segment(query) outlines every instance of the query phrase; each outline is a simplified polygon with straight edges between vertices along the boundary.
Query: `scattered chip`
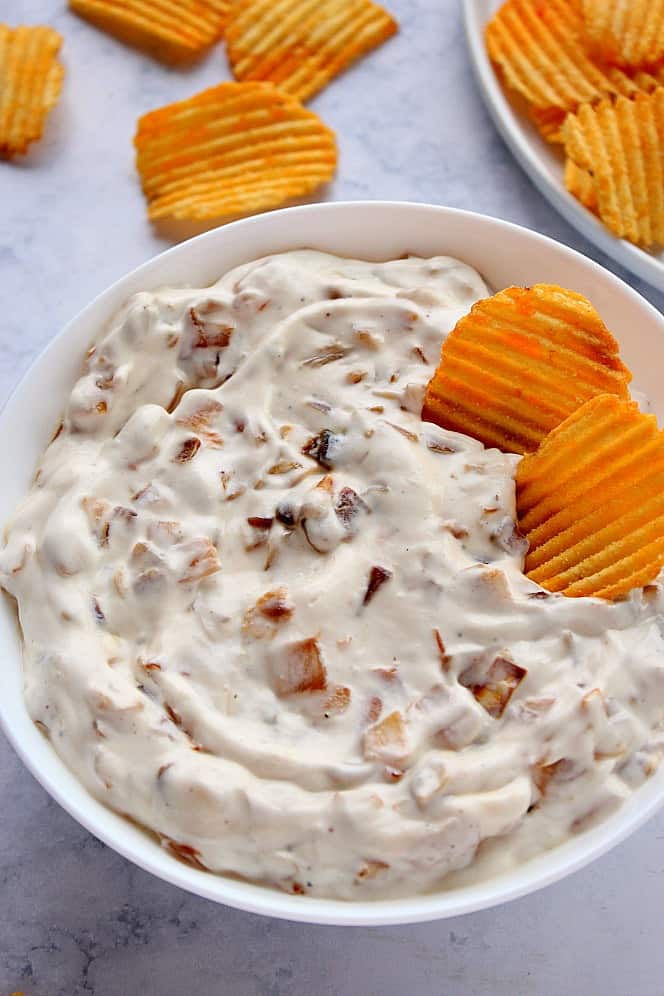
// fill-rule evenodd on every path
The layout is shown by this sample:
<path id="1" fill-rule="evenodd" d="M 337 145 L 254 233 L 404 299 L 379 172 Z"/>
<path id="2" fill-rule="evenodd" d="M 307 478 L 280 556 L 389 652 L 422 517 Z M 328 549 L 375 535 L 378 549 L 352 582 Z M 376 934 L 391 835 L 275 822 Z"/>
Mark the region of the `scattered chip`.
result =
<path id="1" fill-rule="evenodd" d="M 664 55 L 664 0 L 583 0 L 583 12 L 587 34 L 593 47 L 605 60 L 628 66 L 640 66 L 654 63 Z"/>
<path id="2" fill-rule="evenodd" d="M 305 101 L 354 61 L 392 36 L 397 30 L 397 22 L 383 8 L 369 0 L 293 0 L 234 0 L 226 29 L 228 57 L 236 79 L 271 81 L 281 89 Z"/>
<path id="3" fill-rule="evenodd" d="M 604 101 L 593 107 L 584 104 L 575 115 L 568 115 L 562 129 L 568 156 L 582 169 L 591 172 L 594 178 L 598 202 L 598 212 L 602 220 L 615 235 L 644 246 L 664 243 L 664 88 L 660 87 L 650 94 L 641 93 L 631 100 L 621 97 L 612 102 Z"/>
<path id="4" fill-rule="evenodd" d="M 315 114 L 303 108 L 298 100 L 266 83 L 223 83 L 186 100 L 168 105 L 140 118 L 134 142 L 137 150 L 137 164 L 151 219 L 210 219 L 250 213 L 276 207 L 291 198 L 304 196 L 332 178 L 336 167 L 337 155 L 334 134 Z"/>
<path id="5" fill-rule="evenodd" d="M 475 437 L 488 446 L 494 446 L 508 452 L 521 453 L 535 451 L 545 435 L 588 399 L 604 392 L 626 398 L 631 374 L 619 358 L 618 345 L 589 301 L 581 295 L 554 285 L 539 284 L 526 289 L 512 287 L 475 304 L 469 314 L 461 318 L 443 344 L 440 364 L 426 390 L 422 419 Z"/>
<path id="6" fill-rule="evenodd" d="M 58 101 L 65 69 L 56 57 L 62 43 L 62 37 L 53 29 L 43 26 L 23 26 L 12 29 L 0 23 L 0 158 L 9 159 L 16 155 L 27 151 L 29 144 L 41 138 L 48 113 Z"/>
<path id="7" fill-rule="evenodd" d="M 593 61 L 587 49 L 583 20 L 578 4 L 572 0 L 507 0 L 486 27 L 486 42 L 490 58 L 500 69 L 507 84 L 539 109 L 557 107 L 569 111 L 575 110 L 581 102 L 600 100 L 603 96 L 620 92 L 620 83 L 607 71 Z"/>
<path id="8" fill-rule="evenodd" d="M 574 196 L 588 209 L 596 213 L 598 201 L 594 178 L 590 172 L 576 165 L 574 161 L 568 158 L 566 161 L 564 179 L 566 188 Z"/>
<path id="9" fill-rule="evenodd" d="M 659 431 L 655 417 L 641 413 L 636 403 L 604 394 L 587 402 L 545 438 L 537 452 L 523 458 L 516 470 L 516 487 L 519 527 L 531 544 L 524 564 L 527 575 L 544 588 L 570 596 L 593 595 L 612 599 L 627 595 L 631 589 L 652 582 L 664 564 L 664 434 Z"/>
<path id="10" fill-rule="evenodd" d="M 202 55 L 206 49 L 221 37 L 228 12 L 232 0 L 70 0 L 71 9 L 100 28 L 129 44 L 148 51 L 154 56 L 168 62 L 186 62 Z"/>

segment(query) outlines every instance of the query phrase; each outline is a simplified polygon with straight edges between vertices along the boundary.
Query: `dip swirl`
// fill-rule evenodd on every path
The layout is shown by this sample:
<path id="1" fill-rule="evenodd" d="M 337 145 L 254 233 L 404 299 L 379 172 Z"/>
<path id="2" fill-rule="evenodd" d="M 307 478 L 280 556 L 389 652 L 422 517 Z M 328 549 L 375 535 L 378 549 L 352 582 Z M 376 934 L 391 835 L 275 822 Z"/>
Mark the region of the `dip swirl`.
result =
<path id="1" fill-rule="evenodd" d="M 604 817 L 656 768 L 661 756 L 664 686 L 661 588 L 655 584 L 619 603 L 547 594 L 522 575 L 524 544 L 515 528 L 514 473 L 518 458 L 420 420 L 422 397 L 448 331 L 488 289 L 472 268 L 448 258 L 363 262 L 298 250 L 240 266 L 207 289 L 168 289 L 134 296 L 90 350 L 60 428 L 41 461 L 32 489 L 10 523 L 0 561 L 0 584 L 17 599 L 23 638 L 27 709 L 66 763 L 94 796 L 159 836 L 174 855 L 202 867 L 301 893 L 346 899 L 407 895 L 466 882 L 522 862 Z"/>

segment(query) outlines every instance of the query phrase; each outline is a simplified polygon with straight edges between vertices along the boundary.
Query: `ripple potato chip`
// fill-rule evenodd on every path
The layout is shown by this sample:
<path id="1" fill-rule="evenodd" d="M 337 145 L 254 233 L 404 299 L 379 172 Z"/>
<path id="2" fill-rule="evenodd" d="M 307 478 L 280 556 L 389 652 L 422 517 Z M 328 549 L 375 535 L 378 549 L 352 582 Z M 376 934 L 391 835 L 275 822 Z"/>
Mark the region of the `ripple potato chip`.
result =
<path id="1" fill-rule="evenodd" d="M 589 171 L 594 177 L 600 218 L 615 235 L 643 246 L 664 243 L 664 87 L 659 87 L 650 94 L 640 93 L 632 101 L 619 96 L 614 102 L 604 101 L 593 107 L 584 104 L 575 115 L 569 114 L 562 127 L 567 154 L 581 169 Z"/>
<path id="2" fill-rule="evenodd" d="M 491 61 L 500 69 L 507 84 L 520 93 L 537 108 L 557 107 L 569 111 L 575 110 L 580 103 L 599 100 L 604 96 L 618 92 L 625 85 L 622 76 L 615 75 L 594 62 L 587 49 L 583 20 L 578 4 L 571 0 L 506 0 L 488 24 L 486 30 L 486 44 Z"/>
<path id="3" fill-rule="evenodd" d="M 48 113 L 58 101 L 65 69 L 56 57 L 62 44 L 62 37 L 52 28 L 44 26 L 21 26 L 13 29 L 0 23 L 0 158 L 8 159 L 27 151 L 29 144 L 41 138 Z"/>
<path id="4" fill-rule="evenodd" d="M 546 589 L 573 597 L 591 595 L 615 600 L 652 581 L 664 565 L 664 434 L 658 429 L 655 417 L 641 413 L 635 403 L 608 394 L 590 399 L 545 438 L 537 451 L 520 461 L 516 474 L 518 527 L 530 542 L 525 564 L 526 575 Z"/>
<path id="5" fill-rule="evenodd" d="M 606 60 L 628 66 L 638 66 L 654 63 L 664 55 L 664 0 L 583 0 L 583 13 L 588 36 L 596 51 Z"/>
<path id="6" fill-rule="evenodd" d="M 186 62 L 202 55 L 206 49 L 221 37 L 231 0 L 70 0 L 71 9 L 90 22 L 127 43 L 146 50 L 156 57 L 168 62 Z"/>
<path id="7" fill-rule="evenodd" d="M 626 399 L 631 374 L 619 358 L 618 344 L 586 297 L 554 285 L 541 284 L 526 288 L 511 287 L 475 304 L 468 315 L 462 317 L 443 344 L 440 364 L 427 388 L 421 418 L 446 428 L 473 436 L 486 444 L 509 452 L 524 453 L 536 450 L 543 438 L 588 399 L 607 392 Z"/>
<path id="8" fill-rule="evenodd" d="M 278 206 L 289 198 L 304 196 L 332 178 L 336 169 L 337 154 L 334 134 L 314 113 L 307 110 L 294 98 L 265 83 L 238 83 L 230 82 L 208 89 L 189 99 L 168 105 L 140 117 L 134 142 L 137 152 L 137 164 L 151 219 L 210 219 L 250 213 Z"/>
<path id="9" fill-rule="evenodd" d="M 235 0 L 231 8 L 226 31 L 228 57 L 236 79 L 270 81 L 305 102 L 351 63 L 392 36 L 397 30 L 397 23 L 389 13 L 371 0 L 241 0 Z"/>

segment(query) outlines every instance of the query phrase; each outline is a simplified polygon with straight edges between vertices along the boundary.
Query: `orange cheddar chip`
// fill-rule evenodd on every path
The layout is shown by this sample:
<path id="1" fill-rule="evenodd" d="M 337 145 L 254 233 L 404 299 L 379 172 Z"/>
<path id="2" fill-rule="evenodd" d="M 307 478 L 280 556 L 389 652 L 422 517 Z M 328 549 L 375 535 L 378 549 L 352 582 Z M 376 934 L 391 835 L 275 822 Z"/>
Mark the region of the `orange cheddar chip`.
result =
<path id="1" fill-rule="evenodd" d="M 649 584 L 664 566 L 664 434 L 659 430 L 654 416 L 640 413 L 637 404 L 612 395 L 602 395 L 589 400 L 546 437 L 537 451 L 520 460 L 516 474 L 516 492 L 519 529 L 530 541 L 524 569 L 529 577 L 546 589 L 570 596 L 592 595 L 610 599 L 626 596 L 633 588 Z"/>
<path id="2" fill-rule="evenodd" d="M 554 285 L 541 284 L 526 288 L 511 287 L 475 304 L 470 313 L 461 319 L 443 344 L 440 364 L 426 390 L 421 418 L 452 430 L 466 433 L 488 445 L 519 454 L 535 451 L 546 434 L 591 397 L 608 392 L 626 399 L 631 374 L 619 358 L 618 344 L 590 302 L 581 295 Z"/>
<path id="3" fill-rule="evenodd" d="M 223 83 L 186 100 L 168 105 L 145 115 L 139 120 L 135 140 L 137 164 L 151 219 L 214 219 L 255 212 L 278 206 L 289 199 L 306 195 L 333 178 L 337 160 L 335 136 L 315 114 L 302 107 L 298 100 L 265 83 Z"/>

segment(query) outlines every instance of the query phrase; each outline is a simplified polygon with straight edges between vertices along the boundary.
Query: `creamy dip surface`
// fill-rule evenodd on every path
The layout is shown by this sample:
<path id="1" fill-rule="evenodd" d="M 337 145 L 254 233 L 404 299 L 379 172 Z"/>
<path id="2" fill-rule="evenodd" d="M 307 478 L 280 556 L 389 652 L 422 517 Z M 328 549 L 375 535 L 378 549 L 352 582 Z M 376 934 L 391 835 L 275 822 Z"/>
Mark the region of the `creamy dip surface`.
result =
<path id="1" fill-rule="evenodd" d="M 24 642 L 25 694 L 29 712 L 65 762 L 94 796 L 156 834 L 171 853 L 198 866 L 299 893 L 346 899 L 403 896 L 467 882 L 507 869 L 585 829 L 617 806 L 659 763 L 664 743 L 663 596 L 657 583 L 618 603 L 548 594 L 522 575 L 524 543 L 515 528 L 514 470 L 519 459 L 420 420 L 423 390 L 437 363 L 443 338 L 487 289 L 472 268 L 448 258 L 363 262 L 298 250 L 240 266 L 207 289 L 168 289 L 134 296 L 90 350 L 59 430 L 40 463 L 32 489 L 8 527 L 0 562 L 0 584 L 17 599 Z"/>

